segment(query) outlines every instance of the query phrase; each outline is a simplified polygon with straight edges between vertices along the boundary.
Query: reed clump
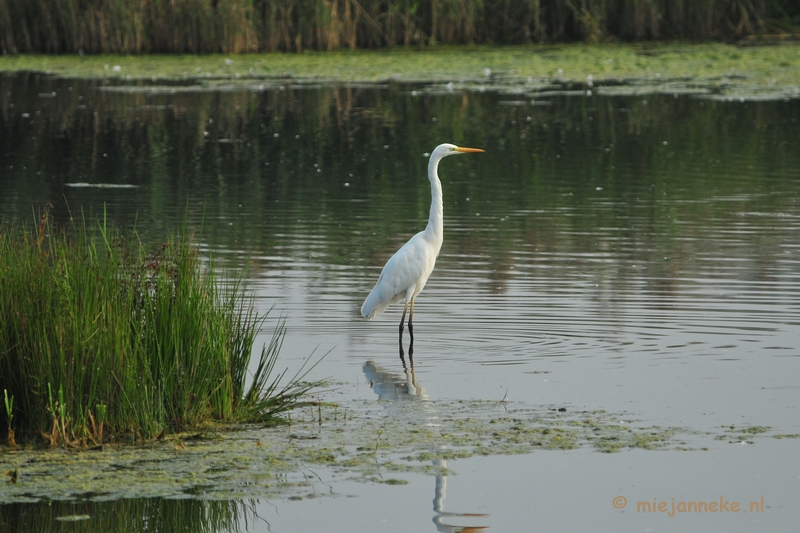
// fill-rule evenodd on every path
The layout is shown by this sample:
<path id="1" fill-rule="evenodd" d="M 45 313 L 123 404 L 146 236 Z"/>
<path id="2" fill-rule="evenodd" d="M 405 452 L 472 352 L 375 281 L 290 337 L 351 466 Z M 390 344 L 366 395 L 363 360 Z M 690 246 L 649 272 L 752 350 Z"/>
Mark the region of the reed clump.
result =
<path id="1" fill-rule="evenodd" d="M 227 53 L 318 50 L 388 47 L 399 45 L 427 46 L 433 44 L 513 44 L 620 39 L 727 39 L 759 34 L 800 33 L 800 5 L 794 0 L 517 0 L 267 0 L 36 0 L 0 0 L 0 45 L 5 53 L 43 52 L 52 53 Z"/>
<path id="2" fill-rule="evenodd" d="M 0 227 L 0 383 L 5 408 L 0 410 L 0 423 L 7 427 L 6 444 L 42 437 L 49 445 L 93 446 L 121 436 L 145 439 L 214 422 L 276 422 L 278 415 L 301 404 L 301 398 L 313 385 L 296 376 L 284 384 L 284 376 L 273 373 L 285 329 L 279 323 L 269 345 L 263 346 L 255 373 L 247 375 L 253 342 L 266 317 L 256 314 L 241 277 L 220 275 L 210 263 L 203 262 L 191 240 L 176 237 L 151 249 L 135 238 L 129 240 L 103 220 L 91 229 L 84 218 L 60 229 L 44 214 L 34 229 Z"/>

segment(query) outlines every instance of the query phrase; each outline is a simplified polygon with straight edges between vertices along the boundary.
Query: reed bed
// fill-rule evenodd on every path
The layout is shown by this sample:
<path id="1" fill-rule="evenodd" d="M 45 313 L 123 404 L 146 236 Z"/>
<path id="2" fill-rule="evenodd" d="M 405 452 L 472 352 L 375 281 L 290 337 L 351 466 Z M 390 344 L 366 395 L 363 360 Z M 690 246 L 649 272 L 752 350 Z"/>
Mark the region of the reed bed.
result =
<path id="1" fill-rule="evenodd" d="M 728 39 L 763 33 L 798 33 L 800 26 L 800 5 L 794 0 L 263 0 L 36 0 L 0 0 L 0 45 L 5 53 L 228 53 L 319 50 L 389 47 L 398 45 L 429 46 L 435 44 L 514 44 L 580 41 L 663 39 Z"/>
<path id="2" fill-rule="evenodd" d="M 34 229 L 0 227 L 0 384 L 4 405 L 0 407 L 0 422 L 7 430 L 7 444 L 13 445 L 20 436 L 26 441 L 41 436 L 51 445 L 86 446 L 97 445 L 123 435 L 146 439 L 215 421 L 232 422 L 276 421 L 279 414 L 297 406 L 313 384 L 300 381 L 301 375 L 284 382 L 284 375 L 273 375 L 284 331 L 280 323 L 269 344 L 262 349 L 255 374 L 247 375 L 253 342 L 266 317 L 256 314 L 241 277 L 218 274 L 213 264 L 204 263 L 190 239 L 173 238 L 151 250 L 135 237 L 129 241 L 102 220 L 92 232 L 84 219 L 59 230 L 45 214 Z"/>

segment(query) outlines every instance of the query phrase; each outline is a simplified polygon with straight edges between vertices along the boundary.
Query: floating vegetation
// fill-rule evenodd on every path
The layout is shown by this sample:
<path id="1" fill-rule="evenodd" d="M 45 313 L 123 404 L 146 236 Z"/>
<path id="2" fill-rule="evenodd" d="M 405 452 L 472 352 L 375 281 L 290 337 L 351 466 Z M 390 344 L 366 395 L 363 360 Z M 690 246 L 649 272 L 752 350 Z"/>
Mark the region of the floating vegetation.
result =
<path id="1" fill-rule="evenodd" d="M 324 467 L 330 478 L 395 485 L 404 483 L 395 474 L 413 472 L 432 475 L 452 473 L 442 465 L 442 460 L 505 454 L 548 453 L 582 448 L 607 453 L 636 449 L 651 450 L 700 450 L 708 448 L 687 445 L 687 441 L 714 437 L 682 428 L 666 428 L 619 420 L 619 415 L 602 411 L 563 411 L 556 408 L 534 408 L 494 401 L 420 401 L 348 401 L 347 417 L 334 405 L 310 405 L 294 412 L 292 426 L 239 426 L 226 431 L 208 430 L 200 433 L 182 434 L 141 446 L 105 446 L 94 451 L 77 453 L 66 448 L 42 451 L 18 450 L 0 454 L 0 472 L 15 472 L 16 482 L 0 483 L 0 503 L 54 499 L 112 500 L 122 498 L 154 497 L 181 498 L 188 496 L 205 498 L 304 497 L 314 485 L 314 469 Z M 749 436 L 763 434 L 752 428 Z"/>
<path id="2" fill-rule="evenodd" d="M 246 291 L 242 275 L 223 275 L 201 258 L 189 235 L 149 248 L 133 234 L 127 239 L 101 219 L 94 231 L 83 217 L 62 230 L 44 213 L 35 229 L 0 227 L 0 384 L 6 409 L 0 410 L 0 424 L 7 427 L 7 445 L 43 440 L 51 446 L 100 446 L 115 439 L 151 439 L 174 431 L 218 422 L 278 421 L 277 416 L 295 407 L 313 384 L 299 382 L 300 376 L 283 383 L 284 374 L 274 377 L 274 370 L 285 328 L 279 323 L 269 345 L 262 348 L 254 376 L 247 375 L 254 338 L 267 317 L 257 314 Z"/>
<path id="3" fill-rule="evenodd" d="M 733 425 L 731 426 L 722 426 L 724 433 L 716 437 L 717 440 L 727 441 L 731 443 L 745 443 L 752 444 L 752 438 L 757 435 L 769 432 L 772 428 L 764 426 L 746 426 L 738 427 Z M 775 438 L 783 438 L 786 436 L 776 435 Z"/>
<path id="4" fill-rule="evenodd" d="M 495 92 L 533 99 L 562 95 L 585 96 L 592 94 L 615 96 L 655 94 L 685 95 L 732 100 L 800 98 L 800 44 L 745 47 L 718 43 L 696 44 L 659 44 L 625 44 L 581 45 L 454 48 L 440 48 L 430 51 L 394 50 L 382 52 L 366 51 L 289 54 L 250 54 L 230 60 L 224 56 L 66 56 L 29 55 L 0 57 L 0 71 L 36 71 L 72 78 L 97 78 L 115 80 L 102 85 L 101 91 L 140 93 L 147 95 L 231 91 L 263 92 L 290 89 L 314 89 L 326 84 L 342 84 L 346 87 L 386 88 L 388 83 L 426 84 L 417 94 L 446 94 L 469 92 Z M 63 94 L 51 92 L 43 94 L 49 99 L 59 99 Z"/>

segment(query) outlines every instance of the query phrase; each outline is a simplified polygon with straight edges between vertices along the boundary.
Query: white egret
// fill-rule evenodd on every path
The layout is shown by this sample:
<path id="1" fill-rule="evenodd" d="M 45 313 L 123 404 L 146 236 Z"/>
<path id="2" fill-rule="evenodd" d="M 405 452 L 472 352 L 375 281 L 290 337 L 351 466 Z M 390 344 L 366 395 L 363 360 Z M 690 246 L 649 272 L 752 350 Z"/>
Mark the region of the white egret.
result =
<path id="1" fill-rule="evenodd" d="M 361 313 L 368 321 L 380 315 L 390 304 L 405 300 L 399 328 L 401 358 L 403 354 L 402 345 L 402 338 L 406 313 L 409 313 L 408 325 L 411 341 L 409 352 L 413 354 L 413 333 L 412 320 L 415 299 L 422 290 L 432 272 L 443 241 L 443 212 L 442 189 L 438 174 L 438 166 L 441 160 L 448 156 L 469 153 L 484 152 L 482 149 L 458 147 L 452 144 L 441 144 L 434 149 L 430 156 L 428 167 L 428 177 L 431 183 L 432 198 L 428 223 L 425 229 L 415 235 L 387 261 L 374 287 L 363 303 Z"/>

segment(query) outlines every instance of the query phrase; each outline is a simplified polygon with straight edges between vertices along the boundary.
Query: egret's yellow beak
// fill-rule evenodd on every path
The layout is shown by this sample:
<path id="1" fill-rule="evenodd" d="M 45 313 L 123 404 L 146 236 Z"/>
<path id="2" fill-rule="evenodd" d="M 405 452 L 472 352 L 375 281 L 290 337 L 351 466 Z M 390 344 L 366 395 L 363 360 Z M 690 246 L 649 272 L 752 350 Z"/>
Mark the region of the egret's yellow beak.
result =
<path id="1" fill-rule="evenodd" d="M 455 151 L 463 153 L 479 153 L 484 152 L 484 149 L 460 147 L 457 147 L 456 146 Z"/>

